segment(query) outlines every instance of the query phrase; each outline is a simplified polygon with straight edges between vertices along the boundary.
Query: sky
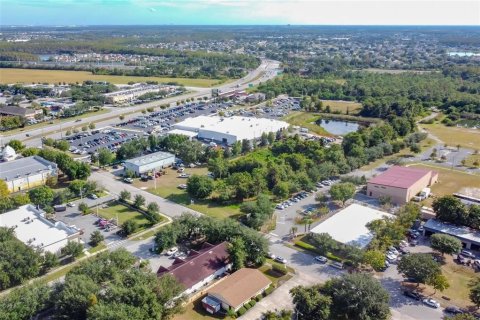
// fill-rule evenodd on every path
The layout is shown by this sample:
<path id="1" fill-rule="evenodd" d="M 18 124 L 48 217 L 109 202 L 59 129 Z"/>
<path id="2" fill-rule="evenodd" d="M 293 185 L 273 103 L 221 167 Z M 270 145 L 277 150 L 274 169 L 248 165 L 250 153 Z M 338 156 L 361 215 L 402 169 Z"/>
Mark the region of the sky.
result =
<path id="1" fill-rule="evenodd" d="M 0 25 L 7 25 L 210 25 L 283 25 L 287 24 L 298 25 L 475 25 L 480 26 L 480 0 L 376 0 L 372 1 L 360 0 L 0 0 Z"/>

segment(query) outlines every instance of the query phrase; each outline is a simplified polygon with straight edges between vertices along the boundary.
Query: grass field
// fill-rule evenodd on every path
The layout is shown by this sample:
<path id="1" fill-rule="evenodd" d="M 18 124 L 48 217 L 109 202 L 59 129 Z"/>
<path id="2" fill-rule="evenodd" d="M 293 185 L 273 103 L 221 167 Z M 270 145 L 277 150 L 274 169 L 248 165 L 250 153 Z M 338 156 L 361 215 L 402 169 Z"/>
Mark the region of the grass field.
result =
<path id="1" fill-rule="evenodd" d="M 332 100 L 322 100 L 324 107 L 329 106 L 330 106 L 332 112 L 341 112 L 342 114 L 346 114 L 348 109 L 348 111 L 350 115 L 354 115 L 358 113 L 361 109 L 362 108 L 362 104 L 357 102 L 350 101 Z"/>
<path id="2" fill-rule="evenodd" d="M 4 84 L 17 83 L 52 83 L 64 82 L 69 83 L 82 82 L 87 80 L 100 81 L 107 81 L 116 84 L 126 84 L 131 81 L 135 82 L 156 81 L 164 83 L 167 82 L 176 82 L 185 86 L 204 87 L 210 87 L 224 82 L 217 79 L 198 79 L 180 78 L 158 77 L 115 76 L 105 75 L 94 75 L 87 71 L 48 70 L 30 69 L 0 68 L 0 83 Z"/>
<path id="3" fill-rule="evenodd" d="M 442 292 L 438 291 L 435 293 L 434 289 L 428 286 L 420 285 L 420 289 L 424 295 L 431 296 L 445 306 L 450 305 L 455 305 L 464 308 L 473 307 L 468 296 L 469 292 L 468 283 L 477 276 L 472 268 L 456 264 L 453 260 L 451 256 L 445 256 L 445 263 L 441 266 L 442 272 L 448 280 L 450 287 Z M 442 299 L 447 296 L 450 300 Z M 412 288 L 415 287 L 412 283 Z"/>
<path id="4" fill-rule="evenodd" d="M 422 128 L 428 131 L 450 146 L 457 146 L 458 144 L 463 147 L 472 149 L 479 148 L 480 144 L 480 130 L 471 129 L 458 127 L 448 127 L 441 124 L 419 124 Z"/>
<path id="5" fill-rule="evenodd" d="M 450 195 L 453 193 L 458 192 L 478 197 L 480 196 L 480 176 L 469 174 L 458 170 L 454 170 L 432 165 L 416 164 L 411 166 L 426 169 L 432 169 L 439 172 L 439 177 L 438 182 L 431 187 L 432 192 L 435 197 L 439 197 L 445 195 Z M 430 205 L 433 199 L 429 197 L 425 202 Z"/>
<path id="6" fill-rule="evenodd" d="M 476 162 L 480 163 L 480 154 L 478 153 L 476 154 L 472 154 L 468 156 L 465 160 L 466 160 L 466 166 L 469 167 L 474 167 L 473 163 L 476 161 Z"/>
<path id="7" fill-rule="evenodd" d="M 183 178 L 178 178 L 178 173 L 172 169 L 167 169 L 167 174 L 157 178 L 157 189 L 155 189 L 154 181 L 149 180 L 148 182 L 137 181 L 133 184 L 138 188 L 145 189 L 149 192 L 170 200 L 174 202 L 185 206 L 210 216 L 218 218 L 235 217 L 241 215 L 239 205 L 229 205 L 227 206 L 221 205 L 209 200 L 195 200 L 193 204 L 191 203 L 191 199 L 185 190 L 177 189 L 178 185 L 182 184 L 186 184 L 187 179 Z M 184 172 L 191 174 L 206 175 L 209 169 L 205 168 L 187 168 Z"/>
<path id="8" fill-rule="evenodd" d="M 120 203 L 116 202 L 112 202 L 105 207 L 99 207 L 98 209 L 99 215 L 106 219 L 112 219 L 112 218 L 116 219 L 118 214 L 119 225 L 123 224 L 126 220 L 135 220 L 139 225 L 144 227 L 150 224 L 143 214 L 124 205 Z"/>
<path id="9" fill-rule="evenodd" d="M 306 128 L 310 131 L 323 136 L 333 136 L 324 129 L 320 126 L 313 123 L 318 120 L 320 116 L 305 112 L 298 111 L 296 112 L 292 112 L 281 119 L 295 126 L 298 126 Z"/>
<path id="10" fill-rule="evenodd" d="M 388 156 L 385 157 L 372 162 L 367 165 L 361 167 L 360 169 L 364 171 L 367 171 L 372 170 L 381 165 L 385 163 L 389 160 L 399 157 L 403 157 L 407 158 L 414 155 L 413 154 L 409 148 L 404 148 L 398 153 Z M 435 141 L 429 138 L 426 139 L 420 142 L 420 146 L 422 151 L 431 147 L 435 145 Z"/>

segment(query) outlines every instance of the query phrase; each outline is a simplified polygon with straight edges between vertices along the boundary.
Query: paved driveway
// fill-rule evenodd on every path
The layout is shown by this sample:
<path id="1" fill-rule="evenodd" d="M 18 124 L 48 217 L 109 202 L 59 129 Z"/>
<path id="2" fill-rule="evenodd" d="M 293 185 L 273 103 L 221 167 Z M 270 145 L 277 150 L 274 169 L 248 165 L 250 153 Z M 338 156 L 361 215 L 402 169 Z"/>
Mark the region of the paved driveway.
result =
<path id="1" fill-rule="evenodd" d="M 201 213 L 178 204 L 143 190 L 137 188 L 131 185 L 118 180 L 112 172 L 103 171 L 99 170 L 92 173 L 91 177 L 88 179 L 95 181 L 109 191 L 113 196 L 118 197 L 121 191 L 126 190 L 132 194 L 132 199 L 135 195 L 140 194 L 144 196 L 146 200 L 146 203 L 155 202 L 160 206 L 160 212 L 171 217 L 179 217 L 182 213 L 187 212 L 198 215 L 201 215 Z"/>

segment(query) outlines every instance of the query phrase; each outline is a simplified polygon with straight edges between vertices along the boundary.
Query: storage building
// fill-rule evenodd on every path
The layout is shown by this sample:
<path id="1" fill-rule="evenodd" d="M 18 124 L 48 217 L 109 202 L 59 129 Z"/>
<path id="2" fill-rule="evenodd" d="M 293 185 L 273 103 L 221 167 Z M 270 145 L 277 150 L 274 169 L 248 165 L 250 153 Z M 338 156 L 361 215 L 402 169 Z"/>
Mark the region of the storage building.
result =
<path id="1" fill-rule="evenodd" d="M 10 192 L 17 192 L 23 190 L 27 190 L 45 184 L 48 178 L 58 174 L 57 165 L 38 156 L 32 156 L 30 157 L 22 158 L 7 162 L 0 163 L 0 179 L 5 181 Z"/>
<path id="2" fill-rule="evenodd" d="M 124 164 L 125 170 L 130 169 L 138 176 L 142 175 L 142 174 L 165 168 L 172 165 L 175 161 L 175 155 L 167 152 L 156 152 L 150 154 L 128 160 Z"/>
<path id="3" fill-rule="evenodd" d="M 438 178 L 438 172 L 431 170 L 418 168 L 394 166 L 379 175 L 368 181 L 367 186 L 367 196 L 375 198 L 385 197 L 389 197 L 394 205 L 402 205 L 408 202 L 425 188 L 437 182 Z"/>

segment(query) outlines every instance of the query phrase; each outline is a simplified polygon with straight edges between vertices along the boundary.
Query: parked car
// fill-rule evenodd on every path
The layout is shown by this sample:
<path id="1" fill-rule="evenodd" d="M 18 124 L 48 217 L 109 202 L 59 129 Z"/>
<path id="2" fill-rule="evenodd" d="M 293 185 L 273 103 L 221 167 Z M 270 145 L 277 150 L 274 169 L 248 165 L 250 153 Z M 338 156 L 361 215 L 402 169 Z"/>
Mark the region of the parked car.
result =
<path id="1" fill-rule="evenodd" d="M 329 260 L 325 257 L 321 256 L 317 256 L 316 255 L 315 260 L 321 263 L 327 263 L 328 261 Z"/>
<path id="2" fill-rule="evenodd" d="M 456 314 L 464 314 L 465 312 L 465 311 L 455 306 L 448 306 L 450 307 L 446 307 L 444 310 L 445 313 Z"/>
<path id="3" fill-rule="evenodd" d="M 267 257 L 271 259 L 275 259 L 276 257 L 272 252 L 268 252 L 267 255 Z"/>
<path id="4" fill-rule="evenodd" d="M 329 265 L 331 266 L 338 269 L 344 269 L 344 267 L 343 263 L 339 262 L 334 262 L 331 264 Z"/>
<path id="5" fill-rule="evenodd" d="M 126 183 L 133 183 L 133 179 L 131 178 L 125 178 L 122 180 Z"/>
<path id="6" fill-rule="evenodd" d="M 286 259 L 279 256 L 276 256 L 274 259 L 275 261 L 280 263 L 285 264 L 287 263 L 287 260 Z"/>
<path id="7" fill-rule="evenodd" d="M 467 250 L 461 250 L 461 253 L 460 254 L 468 258 L 475 259 L 476 257 L 473 253 Z"/>
<path id="8" fill-rule="evenodd" d="M 167 250 L 166 254 L 167 256 L 171 256 L 175 254 L 177 251 L 178 253 L 178 249 L 177 247 L 173 247 L 171 248 L 168 250 Z"/>
<path id="9" fill-rule="evenodd" d="M 423 299 L 422 302 L 428 306 L 432 307 L 433 308 L 439 308 L 440 306 L 440 304 L 435 300 L 431 298 L 426 298 L 428 299 Z"/>
<path id="10" fill-rule="evenodd" d="M 93 200 L 99 199 L 97 198 L 99 197 L 95 194 L 89 194 L 88 197 L 89 198 Z"/>
<path id="11" fill-rule="evenodd" d="M 71 202 L 70 202 L 66 204 L 68 207 L 75 207 L 75 204 Z"/>
<path id="12" fill-rule="evenodd" d="M 179 187 L 178 188 L 183 190 L 187 189 L 187 185 L 185 184 L 181 184 L 177 186 Z"/>
<path id="13" fill-rule="evenodd" d="M 421 300 L 423 297 L 422 295 L 417 292 L 413 291 L 406 290 L 402 293 L 406 296 L 413 299 L 417 300 Z"/>

